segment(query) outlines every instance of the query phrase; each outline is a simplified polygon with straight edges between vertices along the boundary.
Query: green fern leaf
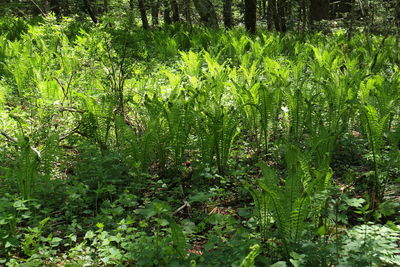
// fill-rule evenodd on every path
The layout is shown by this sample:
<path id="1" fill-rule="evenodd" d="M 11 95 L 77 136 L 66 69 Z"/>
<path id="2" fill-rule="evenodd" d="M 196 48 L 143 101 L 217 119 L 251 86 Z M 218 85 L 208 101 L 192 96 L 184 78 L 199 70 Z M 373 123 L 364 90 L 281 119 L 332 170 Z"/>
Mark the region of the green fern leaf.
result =
<path id="1" fill-rule="evenodd" d="M 174 247 L 181 257 L 186 257 L 186 239 L 183 233 L 182 228 L 179 224 L 178 225 L 172 217 L 173 216 L 167 216 L 165 217 L 169 224 L 171 230 L 172 242 L 173 240 Z"/>

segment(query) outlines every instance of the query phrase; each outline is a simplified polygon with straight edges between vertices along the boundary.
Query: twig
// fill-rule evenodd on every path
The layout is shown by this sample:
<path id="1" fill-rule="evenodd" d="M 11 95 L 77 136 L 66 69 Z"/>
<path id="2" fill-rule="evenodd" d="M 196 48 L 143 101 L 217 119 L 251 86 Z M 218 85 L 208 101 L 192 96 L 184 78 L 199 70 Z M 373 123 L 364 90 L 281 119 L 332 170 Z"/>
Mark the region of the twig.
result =
<path id="1" fill-rule="evenodd" d="M 46 14 L 34 0 L 31 0 L 31 1 L 39 10 L 42 14 L 44 16 L 46 16 Z"/>
<path id="2" fill-rule="evenodd" d="M 85 111 L 69 107 L 60 107 L 59 110 L 61 112 L 67 111 L 69 112 L 84 113 L 85 113 Z"/>
<path id="3" fill-rule="evenodd" d="M 191 208 L 190 204 L 186 201 L 183 202 L 185 203 L 172 213 L 172 215 L 175 215 L 185 208 L 187 208 L 185 207 Z"/>
<path id="4" fill-rule="evenodd" d="M 80 124 L 77 125 L 79 126 L 77 126 L 68 133 L 63 135 L 64 136 L 59 137 L 58 141 L 60 142 L 61 141 L 67 138 L 71 135 L 78 132 L 78 130 L 80 126 Z"/>
<path id="5" fill-rule="evenodd" d="M 17 139 L 12 137 L 6 133 L 2 131 L 1 133 L 0 131 L 0 134 L 4 136 L 9 142 L 14 143 L 18 142 L 18 141 Z"/>
<path id="6" fill-rule="evenodd" d="M 18 141 L 19 140 L 15 138 L 2 131 L 1 133 L 0 131 L 0 134 L 6 138 L 10 143 L 17 143 Z M 41 158 L 41 152 L 36 148 L 32 146 L 30 146 L 30 149 L 37 154 L 38 158 Z"/>

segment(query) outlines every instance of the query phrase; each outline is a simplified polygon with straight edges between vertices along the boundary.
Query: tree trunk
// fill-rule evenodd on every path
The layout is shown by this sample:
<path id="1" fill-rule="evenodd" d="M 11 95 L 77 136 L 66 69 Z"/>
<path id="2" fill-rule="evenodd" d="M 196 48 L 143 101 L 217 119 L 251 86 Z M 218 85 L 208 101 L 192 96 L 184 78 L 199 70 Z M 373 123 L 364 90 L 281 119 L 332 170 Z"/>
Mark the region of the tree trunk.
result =
<path id="1" fill-rule="evenodd" d="M 152 25 L 155 26 L 159 25 L 159 13 L 160 1 L 158 0 L 156 1 L 154 1 L 151 7 L 152 21 Z"/>
<path id="2" fill-rule="evenodd" d="M 196 9 L 199 14 L 201 20 L 204 24 L 206 26 L 214 28 L 218 28 L 218 21 L 214 6 L 211 2 L 210 0 L 195 0 L 194 3 Z"/>
<path id="3" fill-rule="evenodd" d="M 268 27 L 271 31 L 274 27 L 276 31 L 282 32 L 286 32 L 287 28 L 286 22 L 287 12 L 287 1 L 285 0 L 270 0 L 268 1 L 267 14 L 267 19 Z"/>
<path id="4" fill-rule="evenodd" d="M 223 12 L 224 24 L 227 29 L 228 29 L 232 28 L 233 24 L 232 11 L 232 0 L 224 0 Z"/>
<path id="5" fill-rule="evenodd" d="M 267 15 L 267 0 L 262 0 L 262 18 L 265 19 Z"/>
<path id="6" fill-rule="evenodd" d="M 184 10 L 186 23 L 191 27 L 192 25 L 191 8 L 191 0 L 184 0 Z"/>
<path id="7" fill-rule="evenodd" d="M 89 0 L 83 0 L 84 6 L 86 10 L 91 18 L 91 19 L 93 22 L 93 23 L 97 24 L 98 21 L 95 13 L 90 4 Z"/>
<path id="8" fill-rule="evenodd" d="M 286 20 L 287 12 L 287 6 L 286 0 L 278 0 L 277 4 L 277 21 L 279 21 L 279 25 L 276 27 L 278 31 L 282 32 L 286 32 L 287 30 Z"/>
<path id="9" fill-rule="evenodd" d="M 268 29 L 272 31 L 274 29 L 276 14 L 276 0 L 268 0 L 267 9 L 267 21 Z"/>
<path id="10" fill-rule="evenodd" d="M 397 1 L 395 8 L 395 20 L 397 27 L 400 27 L 400 1 Z"/>
<path id="11" fill-rule="evenodd" d="M 329 0 L 311 0 L 310 3 L 310 17 L 311 21 L 320 21 L 324 19 L 328 19 L 329 18 L 329 14 L 330 6 Z"/>
<path id="12" fill-rule="evenodd" d="M 280 0 L 269 0 L 268 6 L 269 16 L 270 18 L 268 24 L 269 22 L 269 28 L 270 30 L 274 29 L 277 31 L 283 32 L 282 31 L 282 27 L 281 14 L 279 14 L 279 12 L 281 5 Z"/>
<path id="13" fill-rule="evenodd" d="M 300 2 L 299 15 L 298 28 L 300 32 L 304 32 L 305 31 L 307 27 L 308 17 L 307 0 L 301 0 Z"/>
<path id="14" fill-rule="evenodd" d="M 164 19 L 164 23 L 167 24 L 171 24 L 172 22 L 172 20 L 170 16 L 171 9 L 170 8 L 169 2 L 168 0 L 164 0 L 163 4 L 164 10 L 164 16 L 163 14 Z"/>
<path id="15" fill-rule="evenodd" d="M 179 8 L 178 4 L 176 0 L 171 0 L 172 16 L 172 21 L 175 22 L 179 22 L 180 20 L 179 12 Z"/>
<path id="16" fill-rule="evenodd" d="M 255 0 L 245 0 L 245 24 L 246 30 L 250 32 L 251 33 L 256 33 L 256 29 L 257 13 L 257 1 Z"/>
<path id="17" fill-rule="evenodd" d="M 337 1 L 331 0 L 332 1 L 331 6 L 332 6 L 331 11 L 331 18 L 333 19 L 338 17 L 342 17 L 344 13 L 349 13 L 351 12 L 352 0 L 341 0 Z"/>
<path id="18" fill-rule="evenodd" d="M 144 0 L 138 0 L 139 9 L 141 17 L 142 22 L 142 26 L 145 30 L 149 29 L 149 25 L 146 12 L 146 8 Z"/>

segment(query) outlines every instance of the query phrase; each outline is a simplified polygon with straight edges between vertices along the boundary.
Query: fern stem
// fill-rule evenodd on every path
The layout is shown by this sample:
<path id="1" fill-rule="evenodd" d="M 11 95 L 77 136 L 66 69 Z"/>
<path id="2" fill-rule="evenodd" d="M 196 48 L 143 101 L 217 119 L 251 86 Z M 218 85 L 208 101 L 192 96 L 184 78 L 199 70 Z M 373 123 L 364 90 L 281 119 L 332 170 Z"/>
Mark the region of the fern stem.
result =
<path id="1" fill-rule="evenodd" d="M 369 118 L 366 116 L 367 125 L 369 134 L 369 140 L 371 147 L 373 156 L 374 168 L 374 176 L 375 178 L 373 182 L 373 187 L 372 192 L 370 196 L 371 207 L 374 211 L 377 206 L 379 199 L 377 199 L 380 194 L 378 186 L 378 168 L 376 152 L 376 147 L 375 145 Z"/>

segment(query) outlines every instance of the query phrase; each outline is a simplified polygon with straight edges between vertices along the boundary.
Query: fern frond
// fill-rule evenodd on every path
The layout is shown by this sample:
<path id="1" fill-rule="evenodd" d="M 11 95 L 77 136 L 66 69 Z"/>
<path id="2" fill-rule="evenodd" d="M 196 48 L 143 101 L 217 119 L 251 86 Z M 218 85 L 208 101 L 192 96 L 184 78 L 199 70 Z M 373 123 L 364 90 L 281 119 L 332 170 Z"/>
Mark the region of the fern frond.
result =
<path id="1" fill-rule="evenodd" d="M 240 267 L 254 267 L 255 262 L 255 258 L 259 255 L 261 249 L 260 245 L 257 244 L 250 247 L 250 251 L 248 255 L 245 258 L 240 265 Z"/>
<path id="2" fill-rule="evenodd" d="M 165 217 L 169 224 L 171 230 L 171 234 L 173 243 L 175 249 L 182 258 L 186 257 L 186 245 L 187 245 L 185 236 L 184 236 L 182 228 L 179 224 L 178 225 L 172 217 L 173 216 L 167 216 Z"/>
<path id="3" fill-rule="evenodd" d="M 262 239 L 265 241 L 267 238 L 267 233 L 269 228 L 270 216 L 268 200 L 266 194 L 260 191 L 257 191 L 254 187 L 247 183 L 245 183 L 244 186 L 247 190 L 252 196 L 255 206 L 255 208 L 259 222 L 259 227 Z"/>
<path id="4" fill-rule="evenodd" d="M 384 130 L 387 129 L 386 124 L 387 123 L 389 118 L 389 114 L 387 114 L 381 118 L 380 117 L 378 112 L 376 108 L 369 104 L 364 107 L 364 111 L 365 117 L 367 121 L 366 122 L 367 134 L 371 143 L 372 148 L 376 153 L 382 145 L 383 143 L 383 138 Z"/>
<path id="5" fill-rule="evenodd" d="M 297 198 L 294 203 L 290 214 L 290 222 L 289 227 L 291 230 L 291 240 L 295 245 L 298 242 L 305 227 L 306 223 L 305 221 L 308 216 L 309 212 L 309 207 L 310 201 L 308 197 L 306 196 L 302 196 L 304 197 Z"/>

